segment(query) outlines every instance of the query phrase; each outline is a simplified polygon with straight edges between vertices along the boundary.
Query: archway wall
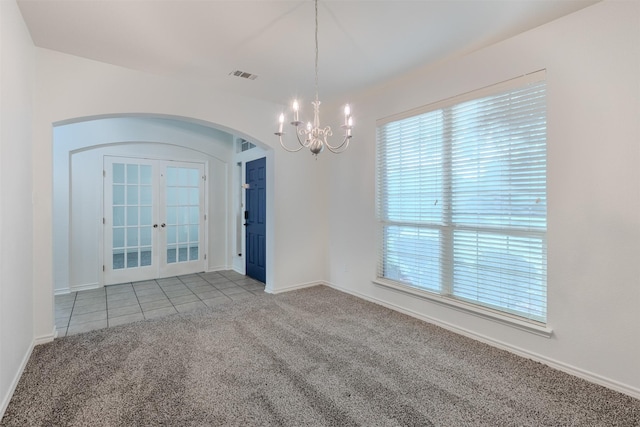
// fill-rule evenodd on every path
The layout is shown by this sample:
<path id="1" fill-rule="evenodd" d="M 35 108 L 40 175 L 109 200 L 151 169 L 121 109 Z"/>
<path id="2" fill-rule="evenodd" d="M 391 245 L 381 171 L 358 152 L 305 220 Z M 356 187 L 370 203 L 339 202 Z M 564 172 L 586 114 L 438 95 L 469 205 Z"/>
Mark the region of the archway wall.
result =
<path id="1" fill-rule="evenodd" d="M 232 239 L 232 217 L 228 214 L 230 203 L 230 174 L 233 157 L 233 136 L 225 132 L 195 123 L 172 119 L 131 116 L 92 119 L 55 126 L 53 140 L 53 262 L 54 288 L 56 294 L 95 287 L 103 285 L 102 265 L 108 260 L 103 259 L 102 193 L 103 189 L 102 171 L 104 155 L 187 161 L 204 163 L 206 168 L 208 194 L 206 207 L 208 231 L 206 269 L 211 270 L 227 269 L 231 266 L 232 253 L 229 243 Z"/>
<path id="2" fill-rule="evenodd" d="M 268 149 L 273 148 L 275 119 L 282 109 L 281 105 L 230 94 L 188 81 L 131 70 L 36 47 L 37 72 L 35 94 L 33 166 L 34 234 L 34 285 L 35 336 L 44 337 L 54 333 L 53 296 L 53 126 L 79 119 L 113 115 L 144 114 L 187 119 L 233 133 Z M 267 165 L 270 177 L 267 192 L 267 290 L 274 292 L 325 280 L 327 236 L 326 208 L 327 190 L 323 179 L 327 164 L 302 153 L 295 155 L 275 149 L 268 150 Z"/>

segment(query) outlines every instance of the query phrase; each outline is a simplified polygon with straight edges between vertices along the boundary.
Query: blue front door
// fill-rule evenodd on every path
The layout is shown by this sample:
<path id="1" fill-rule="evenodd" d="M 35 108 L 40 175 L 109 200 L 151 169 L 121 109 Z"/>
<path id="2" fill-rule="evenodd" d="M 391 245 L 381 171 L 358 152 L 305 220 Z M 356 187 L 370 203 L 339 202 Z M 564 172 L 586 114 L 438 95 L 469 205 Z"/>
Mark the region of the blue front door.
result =
<path id="1" fill-rule="evenodd" d="M 245 213 L 246 223 L 246 275 L 264 283 L 266 278 L 266 164 L 266 158 L 262 158 L 246 163 L 246 184 L 248 184 L 246 191 L 246 209 Z"/>

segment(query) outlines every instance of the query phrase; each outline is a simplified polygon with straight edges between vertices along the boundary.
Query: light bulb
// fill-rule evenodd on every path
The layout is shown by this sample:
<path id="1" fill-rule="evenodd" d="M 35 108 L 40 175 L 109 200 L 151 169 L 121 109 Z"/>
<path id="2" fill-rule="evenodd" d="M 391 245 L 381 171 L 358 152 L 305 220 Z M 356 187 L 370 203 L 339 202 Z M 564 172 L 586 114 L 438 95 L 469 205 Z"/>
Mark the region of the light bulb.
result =
<path id="1" fill-rule="evenodd" d="M 281 113 L 279 117 L 279 122 L 278 133 L 282 133 L 283 131 L 283 126 L 284 120 L 285 118 L 283 113 Z"/>
<path id="2" fill-rule="evenodd" d="M 299 113 L 298 115 L 299 109 L 299 105 L 297 100 L 294 100 L 293 103 L 292 107 L 294 112 L 294 121 L 297 122 L 299 121 Z"/>
<path id="3" fill-rule="evenodd" d="M 349 121 L 351 113 L 350 105 L 346 104 L 344 109 L 345 119 L 345 125 L 349 125 Z"/>

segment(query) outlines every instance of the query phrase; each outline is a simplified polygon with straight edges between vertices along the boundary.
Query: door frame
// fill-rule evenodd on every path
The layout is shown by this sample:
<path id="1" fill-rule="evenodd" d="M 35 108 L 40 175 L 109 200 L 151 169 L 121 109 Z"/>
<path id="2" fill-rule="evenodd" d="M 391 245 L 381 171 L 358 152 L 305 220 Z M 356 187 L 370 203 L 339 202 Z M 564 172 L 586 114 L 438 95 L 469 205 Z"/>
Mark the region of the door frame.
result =
<path id="1" fill-rule="evenodd" d="M 264 214 L 263 222 L 264 232 L 264 237 L 263 244 L 261 248 L 264 255 L 264 276 L 261 281 L 266 282 L 267 265 L 266 260 L 267 245 L 266 241 L 267 231 L 267 195 L 266 195 L 268 183 L 267 158 L 264 156 L 246 162 L 244 166 L 244 177 L 245 185 L 243 186 L 244 190 L 244 201 L 245 199 L 243 216 L 245 225 L 249 220 L 247 215 L 248 209 L 247 191 L 252 190 L 247 182 L 247 166 L 249 163 L 262 162 L 264 166 L 264 206 L 262 206 L 262 211 Z M 246 275 L 259 281 L 261 278 L 250 276 L 248 269 L 249 261 L 249 240 L 246 225 L 244 228 L 244 250 L 245 255 L 244 259 L 245 273 Z M 258 203 L 257 209 L 260 213 L 260 199 L 259 194 L 255 201 Z M 250 212 L 248 216 L 252 216 Z"/>
<path id="2" fill-rule="evenodd" d="M 274 183 L 273 150 L 258 145 L 250 150 L 242 151 L 236 146 L 236 152 L 233 163 L 234 173 L 231 174 L 232 180 L 232 190 L 229 212 L 233 229 L 231 234 L 232 238 L 230 245 L 231 256 L 230 263 L 230 268 L 241 274 L 246 274 L 246 265 L 245 261 L 246 251 L 246 237 L 243 214 L 246 204 L 246 195 L 244 190 L 246 173 L 246 163 L 255 160 L 266 157 L 266 167 L 267 185 L 266 196 L 267 200 L 266 221 L 266 291 L 270 292 L 273 274 L 274 248 L 274 204 L 270 202 L 274 191 Z M 242 139 L 238 139 L 235 144 L 239 144 Z"/>

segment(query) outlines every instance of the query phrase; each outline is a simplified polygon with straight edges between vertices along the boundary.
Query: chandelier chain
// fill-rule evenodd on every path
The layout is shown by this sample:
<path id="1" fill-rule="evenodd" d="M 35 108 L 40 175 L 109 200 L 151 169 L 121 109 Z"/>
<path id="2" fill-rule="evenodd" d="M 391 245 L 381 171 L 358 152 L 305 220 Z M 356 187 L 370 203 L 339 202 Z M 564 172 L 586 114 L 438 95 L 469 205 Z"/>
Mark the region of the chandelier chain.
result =
<path id="1" fill-rule="evenodd" d="M 318 41 L 318 0 L 315 0 L 315 97 L 316 103 L 319 99 L 318 92 L 318 58 L 319 54 Z"/>

